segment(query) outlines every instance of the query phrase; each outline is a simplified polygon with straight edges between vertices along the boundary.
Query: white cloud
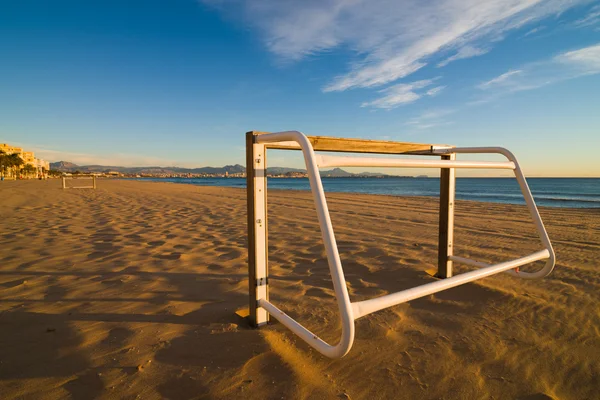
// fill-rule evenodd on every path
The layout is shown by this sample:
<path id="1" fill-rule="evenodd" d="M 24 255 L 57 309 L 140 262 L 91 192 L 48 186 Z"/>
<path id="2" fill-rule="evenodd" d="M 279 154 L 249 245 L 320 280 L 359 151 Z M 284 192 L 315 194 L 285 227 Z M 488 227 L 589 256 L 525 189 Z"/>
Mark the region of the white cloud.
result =
<path id="1" fill-rule="evenodd" d="M 579 27 L 585 27 L 595 25 L 599 23 L 600 21 L 600 5 L 591 8 L 589 14 L 585 17 L 576 21 L 575 20 L 574 26 Z"/>
<path id="2" fill-rule="evenodd" d="M 405 83 L 397 84 L 378 92 L 386 94 L 380 98 L 373 101 L 363 103 L 360 107 L 371 107 L 385 109 L 391 109 L 403 104 L 413 103 L 424 95 L 433 96 L 437 94 L 446 87 L 442 86 L 435 87 L 424 92 L 421 90 L 431 85 L 437 78 L 417 81 L 410 83 Z"/>
<path id="3" fill-rule="evenodd" d="M 406 60 L 396 57 L 389 60 L 371 65 L 363 65 L 354 69 L 354 71 L 346 75 L 342 75 L 335 78 L 333 82 L 322 89 L 326 92 L 341 91 L 357 87 L 367 88 L 369 87 L 380 86 L 407 76 L 415 72 L 427 64 L 420 62 L 406 62 Z"/>
<path id="4" fill-rule="evenodd" d="M 454 51 L 454 55 L 446 58 L 439 63 L 443 65 L 455 60 L 481 55 L 495 41 L 501 40 L 506 32 L 540 20 L 551 15 L 557 15 L 578 4 L 589 2 L 589 0 L 402 0 L 203 0 L 208 4 L 216 7 L 229 14 L 236 14 L 261 32 L 264 42 L 269 50 L 284 60 L 298 60 L 311 55 L 336 48 L 348 50 L 356 56 L 347 72 L 336 77 L 324 87 L 324 91 L 343 91 L 348 89 L 375 87 L 390 83 L 407 76 L 422 68 L 432 60 Z"/>
<path id="5" fill-rule="evenodd" d="M 564 53 L 554 57 L 553 61 L 557 62 L 570 67 L 574 68 L 582 74 L 594 74 L 600 72 L 600 44 Z"/>
<path id="6" fill-rule="evenodd" d="M 428 96 L 432 96 L 433 97 L 438 95 L 442 90 L 446 88 L 446 86 L 438 86 L 431 89 L 429 89 L 426 93 Z"/>
<path id="7" fill-rule="evenodd" d="M 511 70 L 477 86 L 479 89 L 491 92 L 492 96 L 496 97 L 504 94 L 539 88 L 547 85 L 566 80 L 577 78 L 582 76 L 596 74 L 600 73 L 600 43 L 587 47 L 562 53 L 554 57 L 547 60 L 531 63 L 524 65 L 517 70 Z M 488 97 L 483 99 L 477 100 L 475 104 L 489 101 L 492 98 Z"/>
<path id="8" fill-rule="evenodd" d="M 488 53 L 490 49 L 482 49 L 468 45 L 461 48 L 453 55 L 442 61 L 437 64 L 437 67 L 443 67 L 452 62 L 457 60 L 470 58 Z"/>
<path id="9" fill-rule="evenodd" d="M 507 72 L 502 74 L 501 75 L 479 85 L 477 86 L 481 89 L 486 89 L 511 82 L 511 77 L 515 77 L 513 76 L 524 73 L 522 70 L 511 70 Z"/>
<path id="10" fill-rule="evenodd" d="M 416 119 L 410 120 L 413 121 L 432 120 L 441 118 L 447 116 L 456 112 L 457 111 L 453 109 L 449 109 L 443 108 L 442 109 L 438 109 L 428 110 L 424 112 L 422 112 Z"/>
<path id="11" fill-rule="evenodd" d="M 545 29 L 547 27 L 543 26 L 538 26 L 540 27 L 536 27 L 526 32 L 523 36 L 523 37 L 527 37 L 534 34 L 539 32 Z"/>
<path id="12" fill-rule="evenodd" d="M 415 128 L 420 129 L 427 129 L 435 127 L 449 125 L 453 123 L 444 118 L 454 113 L 458 110 L 452 109 L 434 109 L 423 112 L 419 115 L 409 120 L 406 124 Z"/>

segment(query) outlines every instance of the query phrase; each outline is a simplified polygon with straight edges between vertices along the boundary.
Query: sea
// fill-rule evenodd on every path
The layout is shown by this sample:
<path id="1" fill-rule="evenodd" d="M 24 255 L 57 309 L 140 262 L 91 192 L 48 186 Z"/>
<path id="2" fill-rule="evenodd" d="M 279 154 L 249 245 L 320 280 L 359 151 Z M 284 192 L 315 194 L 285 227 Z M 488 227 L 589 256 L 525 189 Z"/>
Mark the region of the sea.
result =
<path id="1" fill-rule="evenodd" d="M 600 208 L 600 178 L 531 178 L 527 180 L 537 205 L 541 206 L 567 208 Z M 413 178 L 401 177 L 379 178 L 364 178 L 322 178 L 324 188 L 326 192 L 339 192 L 404 196 L 424 196 L 439 197 L 439 178 Z M 518 184 L 514 178 L 457 178 L 456 185 L 456 198 L 460 200 L 516 204 L 525 204 Z M 246 184 L 245 178 L 141 178 L 147 180 L 206 186 L 213 186 L 245 188 Z M 268 178 L 268 189 L 280 189 L 310 191 L 308 178 Z"/>

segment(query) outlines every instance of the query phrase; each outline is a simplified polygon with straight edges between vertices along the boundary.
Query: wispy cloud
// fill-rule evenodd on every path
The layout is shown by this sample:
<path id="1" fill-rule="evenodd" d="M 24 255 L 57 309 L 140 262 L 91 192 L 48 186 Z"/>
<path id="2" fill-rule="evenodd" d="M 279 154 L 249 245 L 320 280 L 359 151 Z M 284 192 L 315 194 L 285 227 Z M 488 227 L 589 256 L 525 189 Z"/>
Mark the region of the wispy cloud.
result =
<path id="1" fill-rule="evenodd" d="M 480 89 L 491 93 L 492 98 L 509 93 L 535 89 L 558 82 L 588 75 L 596 74 L 600 73 L 600 43 L 595 45 L 575 50 L 562 53 L 547 60 L 526 64 L 516 70 L 511 70 L 476 86 Z M 487 97 L 476 102 L 479 103 L 488 101 L 491 97 Z"/>
<path id="2" fill-rule="evenodd" d="M 387 84 L 408 76 L 425 66 L 433 60 L 443 58 L 438 64 L 446 65 L 450 62 L 483 54 L 490 49 L 494 41 L 498 41 L 506 32 L 560 13 L 587 0 L 434 0 L 430 1 L 412 0 L 399 1 L 393 0 L 204 0 L 204 2 L 219 8 L 225 12 L 236 13 L 261 32 L 267 48 L 282 59 L 294 61 L 318 53 L 342 47 L 353 52 L 355 56 L 347 72 L 334 78 L 322 89 L 326 92 L 375 87 Z"/>
<path id="3" fill-rule="evenodd" d="M 446 86 L 438 86 L 431 89 L 430 89 L 425 93 L 429 96 L 437 96 L 440 92 L 446 88 Z"/>
<path id="4" fill-rule="evenodd" d="M 484 49 L 471 46 L 468 45 L 461 48 L 453 55 L 438 63 L 436 67 L 443 67 L 447 65 L 452 62 L 457 60 L 470 58 L 488 53 L 490 49 Z"/>
<path id="5" fill-rule="evenodd" d="M 564 53 L 554 57 L 553 61 L 566 66 L 572 70 L 573 78 L 582 75 L 595 74 L 600 72 L 600 43 L 595 45 Z"/>
<path id="6" fill-rule="evenodd" d="M 391 109 L 403 104 L 411 103 L 417 100 L 423 96 L 434 96 L 444 89 L 444 86 L 435 87 L 425 91 L 423 89 L 432 85 L 438 78 L 423 80 L 407 83 L 397 84 L 379 91 L 385 95 L 380 98 L 369 102 L 362 103 L 361 107 L 371 107 L 385 109 Z"/>
<path id="7" fill-rule="evenodd" d="M 413 118 L 409 120 L 406 124 L 415 128 L 420 129 L 427 129 L 435 127 L 443 126 L 452 124 L 451 121 L 446 120 L 446 117 L 456 112 L 456 109 L 435 109 L 431 110 L 428 110 Z"/>
<path id="8" fill-rule="evenodd" d="M 511 81 L 511 77 L 524 73 L 522 70 L 511 70 L 498 76 L 488 81 L 482 83 L 477 87 L 481 89 L 486 89 L 497 86 L 512 82 Z"/>
<path id="9" fill-rule="evenodd" d="M 600 22 L 600 5 L 591 8 L 588 15 L 574 22 L 574 26 L 577 27 L 584 27 L 596 25 Z"/>
<path id="10" fill-rule="evenodd" d="M 527 37 L 533 35 L 533 34 L 538 33 L 547 28 L 544 26 L 538 26 L 526 32 L 523 36 L 523 37 Z"/>

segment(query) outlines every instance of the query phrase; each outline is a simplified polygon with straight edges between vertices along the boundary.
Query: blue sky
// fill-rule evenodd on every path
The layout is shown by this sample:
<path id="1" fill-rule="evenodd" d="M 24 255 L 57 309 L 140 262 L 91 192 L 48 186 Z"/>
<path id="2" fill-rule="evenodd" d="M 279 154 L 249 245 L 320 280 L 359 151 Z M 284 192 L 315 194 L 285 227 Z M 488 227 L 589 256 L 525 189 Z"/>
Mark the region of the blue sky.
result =
<path id="1" fill-rule="evenodd" d="M 514 150 L 529 176 L 600 176 L 600 162 L 597 154 L 600 143 L 600 2 L 569 0 L 449 0 L 441 1 L 343 0 L 293 1 L 279 0 L 152 0 L 136 1 L 24 0 L 0 3 L 0 142 L 19 144 L 52 161 L 65 160 L 83 164 L 214 166 L 244 162 L 244 131 L 300 130 L 308 134 L 475 146 L 500 145 Z M 270 165 L 301 166 L 298 154 L 275 152 L 270 159 Z"/>

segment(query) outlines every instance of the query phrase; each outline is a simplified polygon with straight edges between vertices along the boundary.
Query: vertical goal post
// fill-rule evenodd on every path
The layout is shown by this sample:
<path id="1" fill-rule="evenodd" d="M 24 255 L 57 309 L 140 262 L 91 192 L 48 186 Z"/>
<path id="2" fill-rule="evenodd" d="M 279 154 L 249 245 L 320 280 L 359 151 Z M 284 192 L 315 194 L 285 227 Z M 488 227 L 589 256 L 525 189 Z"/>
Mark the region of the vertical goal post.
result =
<path id="1" fill-rule="evenodd" d="M 269 320 L 269 315 L 266 310 L 258 306 L 258 299 L 268 300 L 268 243 L 267 216 L 266 148 L 264 144 L 255 144 L 255 136 L 251 131 L 246 134 L 247 158 L 246 163 L 247 185 L 247 200 L 248 220 L 247 224 L 248 232 L 249 294 L 250 303 L 249 312 L 249 319 L 252 325 L 257 327 L 266 324 Z"/>
<path id="2" fill-rule="evenodd" d="M 450 258 L 453 254 L 454 220 L 454 209 L 456 181 L 455 168 L 442 168 L 440 176 L 440 200 L 439 221 L 438 262 L 437 278 L 448 278 L 452 277 L 453 262 Z M 448 160 L 452 161 L 456 160 L 455 153 L 441 156 L 442 160 Z"/>
<path id="3" fill-rule="evenodd" d="M 546 276 L 554 269 L 555 255 L 550 241 L 524 176 L 514 155 L 504 148 L 494 147 L 459 148 L 447 145 L 439 145 L 308 136 L 296 131 L 272 133 L 251 131 L 246 133 L 247 170 L 249 297 L 249 317 L 251 325 L 258 327 L 268 323 L 270 315 L 276 319 L 321 353 L 332 358 L 343 357 L 351 349 L 354 339 L 354 321 L 373 312 L 499 273 L 504 272 L 526 279 L 534 279 Z M 437 277 L 443 279 L 406 290 L 354 303 L 350 301 L 342 266 L 319 172 L 319 167 L 377 167 L 440 168 L 440 203 Z M 282 311 L 269 301 L 268 284 L 268 253 L 267 174 L 266 153 L 270 149 L 302 150 L 315 205 L 341 319 L 342 331 L 340 341 L 335 345 L 329 345 Z M 454 255 L 454 233 L 455 168 L 512 170 L 518 182 L 544 249 L 523 257 L 492 265 Z M 420 155 L 437 156 L 441 159 L 376 158 L 320 155 L 314 151 L 353 153 Z M 508 160 L 501 162 L 456 160 L 456 154 L 501 154 Z M 543 268 L 535 272 L 516 272 L 519 267 L 539 260 L 547 260 Z M 479 269 L 453 276 L 452 270 L 453 262 L 474 266 Z"/>

